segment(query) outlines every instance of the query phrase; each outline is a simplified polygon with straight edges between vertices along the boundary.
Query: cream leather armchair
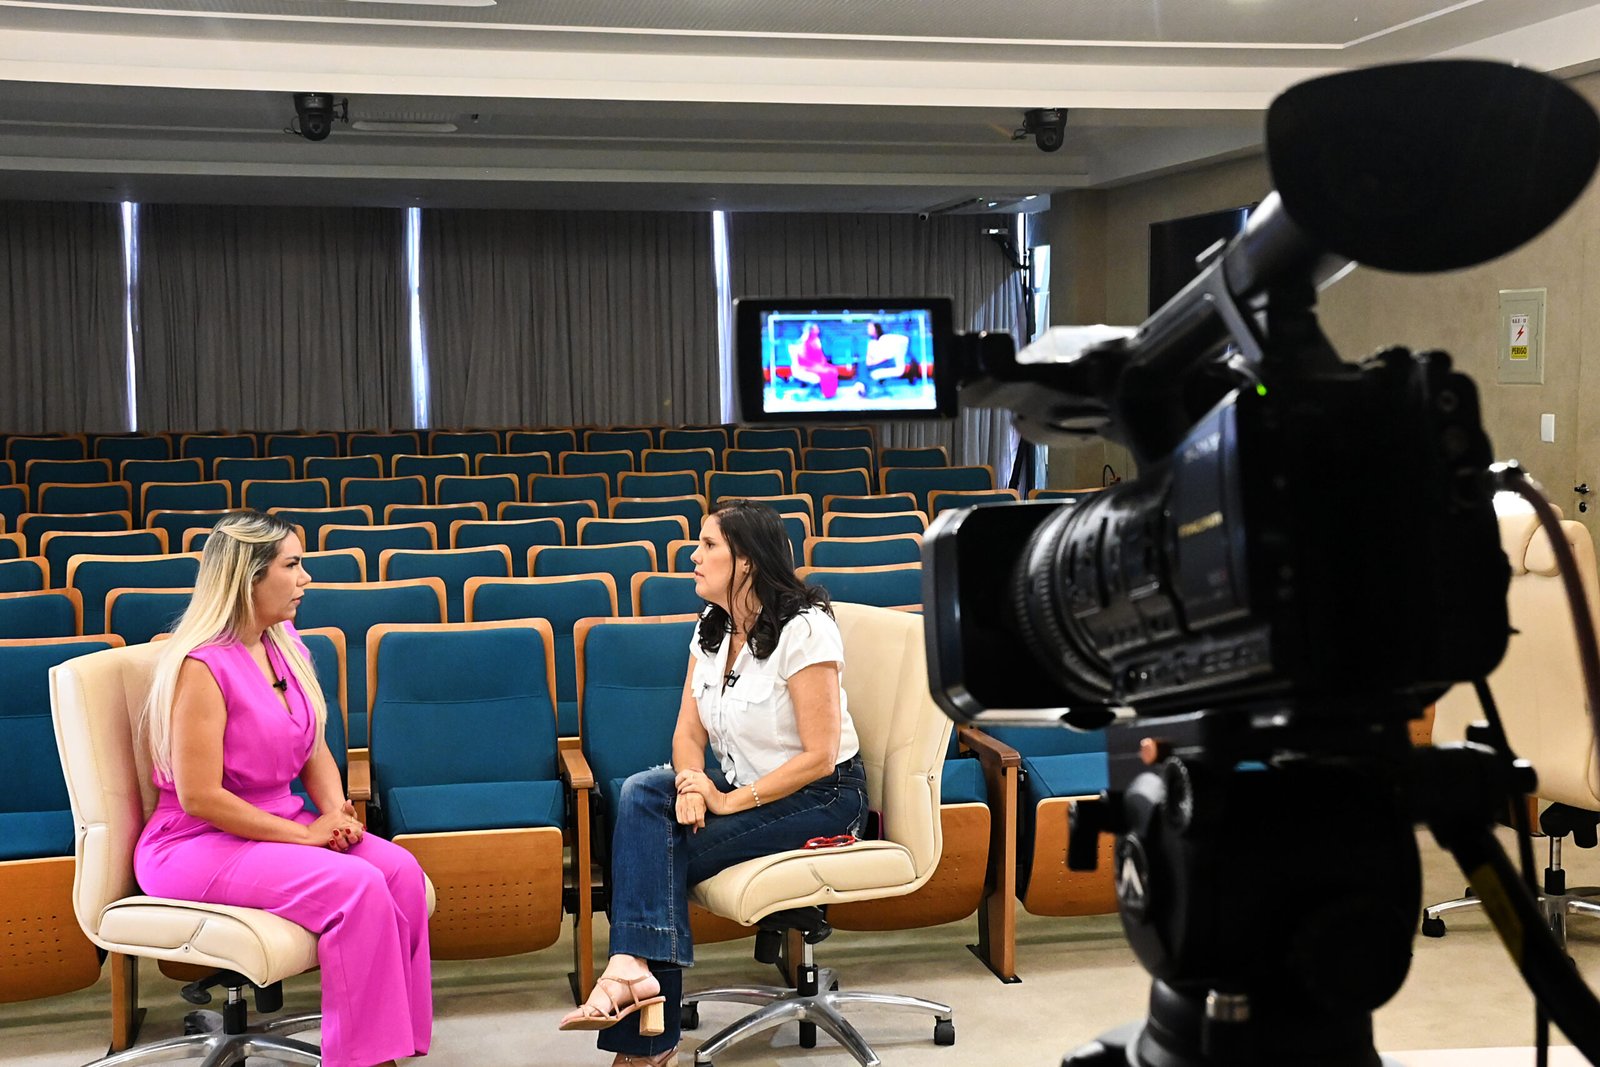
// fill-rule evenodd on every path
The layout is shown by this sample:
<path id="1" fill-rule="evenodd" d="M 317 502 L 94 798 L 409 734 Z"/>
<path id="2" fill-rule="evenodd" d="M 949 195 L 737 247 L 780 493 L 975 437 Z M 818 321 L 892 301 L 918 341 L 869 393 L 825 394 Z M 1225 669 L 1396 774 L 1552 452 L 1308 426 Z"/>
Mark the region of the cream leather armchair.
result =
<path id="1" fill-rule="evenodd" d="M 1504 659 L 1488 680 L 1513 751 L 1532 765 L 1538 776 L 1537 798 L 1550 802 L 1538 820 L 1549 841 L 1549 864 L 1544 873 L 1541 910 L 1563 944 L 1569 914 L 1600 915 L 1594 889 L 1568 890 L 1561 864 L 1562 840 L 1570 834 L 1581 846 L 1594 847 L 1600 815 L 1600 766 L 1596 759 L 1596 736 L 1586 701 L 1573 624 L 1551 541 L 1531 513 L 1520 512 L 1500 517 L 1501 544 L 1513 568 L 1508 603 L 1513 633 Z M 1461 740 L 1469 723 L 1485 717 L 1471 686 L 1455 686 L 1437 704 L 1433 740 Z M 1597 579 L 1595 548 L 1586 526 L 1570 520 L 1560 524 L 1574 555 L 1578 576 L 1589 597 L 1591 612 L 1600 611 L 1600 583 Z M 1474 895 L 1425 908 L 1422 928 L 1425 935 L 1439 938 L 1446 933 L 1443 915 L 1481 903 Z"/>
<path id="2" fill-rule="evenodd" d="M 815 967 L 811 947 L 830 933 L 824 909 L 830 904 L 889 898 L 913 893 L 930 877 L 941 857 L 940 781 L 942 765 L 952 725 L 929 697 L 921 616 L 888 609 L 839 602 L 833 606 L 845 645 L 844 687 L 860 742 L 871 809 L 881 813 L 882 839 L 829 850 L 795 850 L 741 863 L 693 887 L 692 899 L 712 912 L 743 924 L 761 926 L 756 958 L 774 963 L 773 942 L 785 938 L 793 987 L 732 987 L 684 995 L 685 1028 L 696 1026 L 700 1004 L 713 1000 L 761 1005 L 707 1040 L 696 1051 L 695 1063 L 707 1064 L 737 1041 L 787 1022 L 801 1023 L 801 1045 L 812 1047 L 819 1026 L 867 1067 L 881 1062 L 856 1028 L 840 1014 L 841 1007 L 878 1005 L 934 1015 L 936 1043 L 953 1044 L 955 1035 L 951 1006 L 904 995 L 839 990 L 833 970 Z"/>
<path id="3" fill-rule="evenodd" d="M 74 816 L 76 863 L 74 906 L 78 922 L 90 940 L 110 954 L 112 985 L 112 1053 L 96 1067 L 117 1067 L 204 1056 L 203 1067 L 222 1067 L 255 1055 L 303 1065 L 322 1062 L 317 1047 L 286 1035 L 320 1026 L 320 1015 L 306 1015 L 282 1019 L 248 1031 L 243 990 L 256 986 L 258 1008 L 282 1002 L 275 983 L 318 966 L 316 936 L 300 926 L 263 910 L 143 896 L 136 885 L 132 863 L 137 839 L 157 800 L 144 747 L 134 745 L 137 717 L 147 694 L 161 645 L 144 644 L 77 657 L 50 670 L 50 688 L 55 730 Z M 142 956 L 219 969 L 227 994 L 222 1031 L 174 1038 L 131 1049 L 143 1013 L 137 1006 L 137 958 Z"/>

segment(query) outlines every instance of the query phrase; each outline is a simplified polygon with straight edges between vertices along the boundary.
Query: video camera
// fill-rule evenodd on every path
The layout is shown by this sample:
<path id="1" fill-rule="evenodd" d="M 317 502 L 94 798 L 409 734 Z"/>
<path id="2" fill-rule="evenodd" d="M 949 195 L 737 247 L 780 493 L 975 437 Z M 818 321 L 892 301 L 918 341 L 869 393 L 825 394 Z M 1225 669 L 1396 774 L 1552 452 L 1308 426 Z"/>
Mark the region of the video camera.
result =
<path id="1" fill-rule="evenodd" d="M 1098 833 L 1116 835 L 1116 883 L 1125 933 L 1153 980 L 1148 1020 L 1107 1036 L 1063 1061 L 1081 1067 L 1205 1067 L 1286 1063 L 1374 1067 L 1370 1014 L 1403 984 L 1416 927 L 1421 876 L 1412 824 L 1424 821 L 1469 874 L 1535 994 L 1578 1048 L 1600 1063 L 1600 1007 L 1559 949 L 1489 830 L 1507 796 L 1532 791 L 1532 772 L 1480 744 L 1412 749 L 1405 724 L 1453 683 L 1484 679 L 1506 649 L 1508 572 L 1492 504 L 1491 453 L 1473 384 L 1441 353 L 1392 348 L 1356 365 L 1341 361 L 1315 321 L 1317 291 L 1357 264 L 1405 273 L 1462 269 L 1512 251 L 1554 222 L 1585 188 L 1600 158 L 1600 118 L 1576 92 L 1538 73 L 1486 62 L 1442 61 L 1362 69 L 1305 82 L 1280 95 L 1267 114 L 1267 154 L 1275 186 L 1235 239 L 1206 253 L 1197 277 L 1132 334 L 1065 350 L 1050 338 L 1022 352 L 995 338 L 950 339 L 942 346 L 964 403 L 1011 408 L 1024 437 L 1047 444 L 1100 434 L 1130 447 L 1141 477 L 1071 501 L 978 507 L 941 514 L 924 537 L 924 599 L 931 691 L 943 710 L 962 723 L 1017 722 L 1106 729 L 1110 788 L 1100 802 L 1078 805 L 1067 862 L 1093 868 Z"/>

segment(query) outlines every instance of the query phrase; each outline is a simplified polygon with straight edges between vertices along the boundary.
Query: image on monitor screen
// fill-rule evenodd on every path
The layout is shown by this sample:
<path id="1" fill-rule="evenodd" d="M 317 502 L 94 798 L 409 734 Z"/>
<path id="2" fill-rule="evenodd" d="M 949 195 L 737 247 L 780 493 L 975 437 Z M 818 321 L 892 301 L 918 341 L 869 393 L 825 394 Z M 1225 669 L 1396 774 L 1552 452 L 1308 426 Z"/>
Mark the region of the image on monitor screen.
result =
<path id="1" fill-rule="evenodd" d="M 935 411 L 937 403 L 934 369 L 934 326 L 929 308 L 893 309 L 763 310 L 760 316 L 762 363 L 762 409 L 767 414 L 784 413 L 802 416 L 842 412 Z"/>

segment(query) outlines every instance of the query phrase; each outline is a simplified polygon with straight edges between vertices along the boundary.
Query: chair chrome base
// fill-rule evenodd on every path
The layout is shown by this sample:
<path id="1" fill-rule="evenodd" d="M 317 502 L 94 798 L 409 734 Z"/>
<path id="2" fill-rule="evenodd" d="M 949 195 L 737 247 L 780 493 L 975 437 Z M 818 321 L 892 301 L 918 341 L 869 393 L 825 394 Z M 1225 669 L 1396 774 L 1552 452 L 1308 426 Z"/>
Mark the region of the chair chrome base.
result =
<path id="1" fill-rule="evenodd" d="M 758 986 L 720 988 L 683 996 L 683 1008 L 695 1016 L 700 1002 L 720 1001 L 758 1005 L 758 1009 L 725 1027 L 695 1050 L 696 1067 L 712 1064 L 717 1056 L 742 1039 L 789 1022 L 814 1025 L 826 1033 L 853 1055 L 863 1067 L 878 1067 L 881 1061 L 859 1032 L 840 1012 L 841 1008 L 857 1005 L 875 1005 L 914 1011 L 936 1016 L 935 1039 L 938 1044 L 954 1043 L 953 1009 L 948 1005 L 905 995 L 838 990 L 837 976 L 832 968 L 817 968 L 817 992 L 808 995 L 791 988 Z M 810 945 L 806 945 L 806 965 L 810 965 Z"/>
<path id="2" fill-rule="evenodd" d="M 127 1050 L 95 1061 L 85 1067 L 117 1067 L 161 1063 L 183 1059 L 202 1059 L 201 1067 L 228 1067 L 244 1063 L 247 1057 L 262 1057 L 296 1064 L 319 1065 L 323 1062 L 318 1046 L 291 1038 L 286 1035 L 321 1027 L 323 1018 L 317 1013 L 274 1019 L 242 1033 L 228 1034 L 219 1030 L 171 1038 Z M 214 1016 L 212 1012 L 190 1014 Z"/>
<path id="3" fill-rule="evenodd" d="M 1567 920 L 1569 915 L 1600 916 L 1600 903 L 1593 898 L 1600 897 L 1600 887 L 1589 886 L 1566 889 L 1563 869 L 1561 865 L 1561 838 L 1550 837 L 1550 863 L 1544 873 L 1545 889 L 1536 896 L 1541 914 L 1564 951 L 1567 945 Z M 1481 899 L 1469 892 L 1466 896 L 1424 908 L 1421 930 L 1426 937 L 1443 937 L 1446 931 L 1442 916 L 1447 913 L 1465 908 L 1481 906 Z M 1553 892 L 1551 886 L 1559 886 L 1563 891 Z"/>

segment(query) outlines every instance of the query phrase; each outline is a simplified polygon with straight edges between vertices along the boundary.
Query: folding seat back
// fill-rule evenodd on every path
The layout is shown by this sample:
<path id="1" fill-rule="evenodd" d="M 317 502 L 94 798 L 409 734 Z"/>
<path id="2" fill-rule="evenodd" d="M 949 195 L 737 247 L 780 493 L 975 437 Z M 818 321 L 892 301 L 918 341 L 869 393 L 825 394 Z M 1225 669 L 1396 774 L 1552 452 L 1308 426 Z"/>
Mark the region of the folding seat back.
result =
<path id="1" fill-rule="evenodd" d="M 0 560 L 0 593 L 42 590 L 50 587 L 50 570 L 48 562 L 42 557 L 31 556 L 18 559 Z"/>
<path id="2" fill-rule="evenodd" d="M 106 601 L 111 591 L 121 588 L 187 588 L 195 586 L 200 560 L 198 553 L 151 555 L 103 555 L 79 554 L 72 559 L 66 572 L 66 586 L 80 591 L 83 599 L 85 633 L 100 633 L 106 630 Z"/>
<path id="3" fill-rule="evenodd" d="M 1020 502 L 1020 495 L 1016 489 L 1005 488 L 995 490 L 979 491 L 934 490 L 929 493 L 930 507 L 929 517 L 930 521 L 944 510 L 982 505 L 1014 503 Z"/>
<path id="4" fill-rule="evenodd" d="M 88 454 L 86 438 L 81 435 L 42 436 L 15 436 L 6 440 L 6 458 L 16 466 L 16 475 L 21 475 L 29 462 L 40 459 L 57 460 L 77 460 L 87 458 Z"/>
<path id="5" fill-rule="evenodd" d="M 571 452 L 562 454 L 559 458 L 559 470 L 562 475 L 604 475 L 606 484 L 607 495 L 618 495 L 618 475 L 623 472 L 636 470 L 637 461 L 633 452 L 622 450 L 599 452 Z"/>
<path id="6" fill-rule="evenodd" d="M 43 534 L 40 540 L 40 553 L 49 561 L 52 575 L 67 576 L 66 584 L 70 585 L 70 562 L 74 556 L 85 554 L 115 556 L 165 554 L 169 547 L 162 531 L 145 529 L 128 531 L 53 531 Z M 97 629 L 89 632 L 101 632 Z"/>
<path id="7" fill-rule="evenodd" d="M 546 619 L 552 629 L 556 677 L 558 733 L 565 738 L 578 735 L 577 710 L 577 685 L 573 643 L 573 631 L 580 619 L 615 616 L 619 609 L 615 579 L 608 573 L 583 573 L 564 576 L 502 579 L 469 578 L 465 587 L 467 620 L 474 622 L 531 618 Z"/>
<path id="8" fill-rule="evenodd" d="M 628 543 L 586 546 L 535 547 L 529 550 L 529 573 L 531 577 L 548 577 L 601 572 L 611 575 L 615 590 L 631 590 L 631 579 L 635 573 L 656 571 L 655 546 L 645 541 Z M 618 604 L 619 613 L 631 610 L 631 602 L 623 601 Z"/>
<path id="9" fill-rule="evenodd" d="M 393 472 L 396 477 L 420 476 L 424 479 L 426 503 L 435 503 L 434 485 L 440 475 L 467 476 L 471 470 L 471 459 L 463 453 L 435 455 L 400 455 L 393 458 Z"/>
<path id="10" fill-rule="evenodd" d="M 834 512 L 825 514 L 823 518 L 823 536 L 848 538 L 886 536 L 896 534 L 922 534 L 927 528 L 927 518 L 922 512 L 899 512 L 859 514 Z"/>
<path id="11" fill-rule="evenodd" d="M 224 480 L 185 482 L 146 482 L 139 486 L 139 513 L 147 518 L 156 511 L 226 511 L 232 509 L 236 500 L 232 487 Z"/>
<path id="12" fill-rule="evenodd" d="M 515 521 L 546 518 L 554 518 L 561 522 L 563 530 L 563 543 L 576 545 L 577 541 L 577 522 L 583 518 L 602 517 L 593 500 L 574 500 L 501 504 L 497 517 L 503 521 Z"/>
<path id="13" fill-rule="evenodd" d="M 302 475 L 308 478 L 324 478 L 329 482 L 331 502 L 337 503 L 343 500 L 344 480 L 348 478 L 377 479 L 383 476 L 383 459 L 378 456 L 343 456 L 333 457 L 309 456 L 302 461 Z"/>
<path id="14" fill-rule="evenodd" d="M 582 450 L 591 453 L 617 451 L 629 452 L 634 458 L 634 470 L 640 470 L 640 459 L 644 451 L 655 447 L 654 434 L 646 429 L 592 429 L 584 432 Z"/>
<path id="15" fill-rule="evenodd" d="M 96 483 L 46 483 L 39 486 L 36 496 L 40 513 L 81 514 L 121 511 L 133 514 L 133 505 L 131 484 L 121 481 Z"/>
<path id="16" fill-rule="evenodd" d="M 665 560 L 669 541 L 676 539 L 686 539 L 689 535 L 688 522 L 682 515 L 629 519 L 580 519 L 578 525 L 578 545 L 602 545 L 644 541 L 654 546 L 654 555 L 657 560 Z"/>
<path id="17" fill-rule="evenodd" d="M 499 434 L 493 431 L 463 431 L 437 430 L 430 433 L 428 443 L 428 453 L 432 455 L 444 455 L 459 454 L 469 457 L 469 474 L 472 462 L 481 455 L 501 452 L 501 442 Z"/>
<path id="18" fill-rule="evenodd" d="M 458 549 L 479 548 L 489 546 L 504 546 L 511 551 L 511 577 L 526 577 L 528 549 L 537 546 L 550 546 L 566 544 L 563 524 L 556 518 L 496 521 L 459 520 L 451 523 L 451 547 Z"/>
<path id="19" fill-rule="evenodd" d="M 814 522 L 820 522 L 824 514 L 824 501 L 826 497 L 836 495 L 864 496 L 871 492 L 870 478 L 866 469 L 819 471 L 800 471 L 795 478 L 795 492 L 808 497 L 811 503 L 811 513 Z"/>
<path id="20" fill-rule="evenodd" d="M 668 569 L 670 573 L 689 574 L 694 570 L 692 558 L 694 552 L 699 546 L 698 538 L 693 540 L 675 540 L 668 545 Z"/>
<path id="21" fill-rule="evenodd" d="M 865 448 L 872 451 L 876 451 L 876 436 L 869 426 L 817 426 L 810 429 L 809 446 L 813 448 Z"/>
<path id="22" fill-rule="evenodd" d="M 296 629 L 336 628 L 345 635 L 347 663 L 351 664 L 368 662 L 368 629 L 380 623 L 445 622 L 446 598 L 444 583 L 436 577 L 390 582 L 344 583 L 317 583 L 307 586 L 295 619 Z M 350 670 L 345 701 L 349 722 L 349 743 L 352 748 L 365 748 L 368 740 L 367 716 L 368 698 L 366 670 Z"/>
<path id="23" fill-rule="evenodd" d="M 395 478 L 347 478 L 343 480 L 340 504 L 346 507 L 365 506 L 371 509 L 375 520 L 382 516 L 389 506 L 398 504 L 423 505 L 427 503 L 427 486 L 421 475 Z"/>
<path id="24" fill-rule="evenodd" d="M 75 589 L 48 590 L 0 593 L 0 639 L 38 639 L 82 636 L 82 595 Z"/>
<path id="25" fill-rule="evenodd" d="M 16 526 L 21 515 L 29 512 L 29 494 L 26 486 L 14 484 L 0 484 L 0 532 L 16 532 Z"/>
<path id="26" fill-rule="evenodd" d="M 553 470 L 553 458 L 550 454 L 541 452 L 511 454 L 484 454 L 476 457 L 476 471 L 479 476 L 485 476 L 506 474 L 515 477 L 517 488 L 516 499 L 520 500 L 524 495 L 530 476 L 537 474 L 550 474 Z"/>
<path id="27" fill-rule="evenodd" d="M 120 637 L 129 645 L 149 642 L 158 634 L 173 632 L 187 607 L 194 591 L 191 587 L 149 588 L 116 587 L 107 594 L 105 603 L 106 631 Z"/>
<path id="28" fill-rule="evenodd" d="M 807 448 L 802 455 L 802 469 L 814 471 L 847 470 L 857 469 L 871 471 L 875 465 L 871 451 L 866 448 Z"/>
<path id="29" fill-rule="evenodd" d="M 758 471 L 713 471 L 707 474 L 707 495 L 714 509 L 717 501 L 726 498 L 746 498 L 780 496 L 788 493 L 784 473 L 779 470 Z"/>
<path id="30" fill-rule="evenodd" d="M 906 467 L 892 468 L 885 465 L 880 472 L 881 488 L 884 493 L 911 492 L 917 497 L 918 510 L 927 513 L 930 493 L 936 490 L 988 491 L 994 490 L 994 473 L 990 466 L 934 467 Z"/>
<path id="31" fill-rule="evenodd" d="M 708 449 L 717 455 L 732 446 L 727 430 L 721 427 L 681 427 L 662 429 L 660 436 L 660 449 L 668 450 Z"/>
<path id="32" fill-rule="evenodd" d="M 723 453 L 723 470 L 730 472 L 753 472 L 776 471 L 781 474 L 783 481 L 783 493 L 790 492 L 795 474 L 797 453 L 786 449 L 745 449 L 733 448 Z"/>
<path id="33" fill-rule="evenodd" d="M 521 495 L 521 484 L 516 476 L 511 474 L 492 474 L 473 476 L 442 475 L 435 482 L 435 502 L 440 505 L 446 505 L 476 502 L 485 506 L 485 519 L 495 516 L 501 503 L 520 501 Z"/>
<path id="34" fill-rule="evenodd" d="M 113 479 L 121 477 L 121 466 L 124 461 L 133 459 L 146 460 L 167 460 L 172 458 L 172 443 L 167 437 L 159 435 L 113 435 L 96 438 L 92 450 L 93 457 L 106 459 L 111 463 Z"/>
<path id="35" fill-rule="evenodd" d="M 0 533 L 0 560 L 14 560 L 23 558 L 26 554 L 26 541 L 20 533 Z"/>
<path id="36" fill-rule="evenodd" d="M 421 452 L 420 434 L 412 431 L 386 433 L 362 433 L 352 434 L 347 443 L 346 453 L 350 456 L 380 456 L 383 463 L 382 476 L 394 475 L 393 461 L 397 457 L 403 455 L 414 455 Z"/>
<path id="37" fill-rule="evenodd" d="M 166 541 L 169 549 L 183 550 L 187 540 L 188 531 L 196 529 L 209 531 L 218 521 L 229 513 L 229 509 L 212 509 L 208 510 L 160 510 L 149 513 L 146 518 L 146 528 L 160 530 L 166 534 Z"/>
<path id="38" fill-rule="evenodd" d="M 370 508 L 362 507 L 319 507 L 309 508 L 287 507 L 273 507 L 267 512 L 300 528 L 303 551 L 316 551 L 321 542 L 321 530 L 327 526 L 371 526 L 374 518 Z"/>
<path id="39" fill-rule="evenodd" d="M 335 627 L 295 630 L 310 654 L 310 660 L 327 708 L 324 737 L 328 750 L 338 768 L 348 797 L 352 791 L 349 772 L 348 733 L 348 712 L 343 703 L 348 689 L 348 666 L 344 633 Z M 305 799 L 308 810 L 321 814 L 307 792 L 301 779 L 297 776 L 291 783 L 291 791 Z M 364 814 L 365 802 L 359 802 L 357 810 L 358 817 Z"/>
<path id="40" fill-rule="evenodd" d="M 622 497 L 679 497 L 699 495 L 703 487 L 701 476 L 691 471 L 653 473 L 624 472 L 618 476 L 618 495 Z"/>
<path id="41" fill-rule="evenodd" d="M 306 470 L 306 461 L 315 458 L 334 458 L 340 456 L 340 443 L 337 435 L 330 433 L 314 433 L 310 434 L 270 434 L 265 437 L 263 454 L 269 457 L 288 457 L 293 463 L 295 472 L 289 476 L 295 478 L 305 478 L 316 477 Z"/>
<path id="42" fill-rule="evenodd" d="M 243 483 L 241 502 L 243 507 L 265 512 L 280 508 L 329 508 L 331 504 L 329 484 L 324 478 L 310 479 L 268 480 L 248 480 Z"/>
<path id="43" fill-rule="evenodd" d="M 448 547 L 452 523 L 459 521 L 485 521 L 492 512 L 481 502 L 462 502 L 450 504 L 409 505 L 392 505 L 384 510 L 383 521 L 389 525 L 401 525 L 415 523 L 427 523 L 433 527 L 435 534 L 435 547 Z"/>
<path id="44" fill-rule="evenodd" d="M 916 510 L 916 497 L 910 493 L 891 494 L 867 494 L 863 495 L 829 494 L 822 497 L 823 515 L 834 512 L 861 514 L 907 512 Z"/>
<path id="45" fill-rule="evenodd" d="M 182 434 L 178 440 L 178 455 L 182 458 L 194 458 L 200 460 L 204 469 L 204 477 L 210 478 L 221 477 L 214 473 L 214 465 L 217 460 L 227 458 L 254 458 L 257 454 L 257 444 L 254 438 L 247 434 Z"/>
<path id="46" fill-rule="evenodd" d="M 220 456 L 211 465 L 211 481 L 216 482 L 226 482 L 236 504 L 242 508 L 246 482 L 287 482 L 294 477 L 294 461 L 286 456 L 251 456 L 245 459 L 234 456 Z"/>
<path id="47" fill-rule="evenodd" d="M 393 581 L 432 576 L 444 581 L 446 592 L 446 622 L 465 622 L 464 591 L 466 582 L 473 577 L 512 577 L 511 551 L 504 545 L 475 548 L 428 550 L 424 551 L 393 549 L 383 551 L 379 558 L 380 580 Z"/>
<path id="48" fill-rule="evenodd" d="M 365 556 L 367 581 L 379 580 L 379 558 L 383 550 L 392 548 L 415 549 L 433 549 L 437 547 L 436 530 L 432 523 L 416 522 L 405 524 L 358 526 L 327 525 L 322 528 L 320 550 L 325 551 L 348 548 L 359 549 Z"/>
<path id="49" fill-rule="evenodd" d="M 530 478 L 528 501 L 534 503 L 589 501 L 593 503 L 596 515 L 609 514 L 608 500 L 612 494 L 610 482 L 606 475 L 599 473 L 578 475 L 535 475 Z"/>
<path id="50" fill-rule="evenodd" d="M 741 426 L 733 429 L 733 449 L 740 450 L 788 449 L 795 458 L 799 456 L 803 447 L 802 430 L 792 427 L 757 427 Z"/>
<path id="51" fill-rule="evenodd" d="M 113 480 L 110 461 L 102 459 L 54 460 L 48 459 L 36 459 L 28 462 L 23 469 L 23 483 L 28 486 L 37 505 L 40 487 L 50 483 L 73 484 L 105 483 Z"/>
<path id="52" fill-rule="evenodd" d="M 880 458 L 881 466 L 885 468 L 894 467 L 950 467 L 948 451 L 942 446 L 920 446 L 918 447 L 886 447 L 882 450 Z"/>
<path id="53" fill-rule="evenodd" d="M 641 455 L 641 473 L 692 473 L 696 475 L 698 484 L 695 493 L 704 493 L 706 475 L 719 466 L 720 452 L 709 448 L 669 449 L 647 450 Z"/>
<path id="54" fill-rule="evenodd" d="M 634 615 L 641 617 L 686 614 L 697 614 L 704 609 L 706 604 L 695 591 L 695 578 L 690 574 L 639 573 L 632 577 L 632 602 Z"/>
<path id="55" fill-rule="evenodd" d="M 365 580 L 366 568 L 366 555 L 361 549 L 347 548 L 325 551 L 307 551 L 302 558 L 302 565 L 314 582 L 329 583 L 360 583 Z"/>
<path id="56" fill-rule="evenodd" d="M 144 513 L 152 509 L 143 504 L 145 485 L 152 483 L 172 483 L 199 482 L 205 480 L 203 465 L 198 459 L 179 459 L 157 460 L 130 459 L 124 461 L 119 472 L 120 479 L 129 482 L 136 506 Z"/>
<path id="57" fill-rule="evenodd" d="M 506 437 L 506 453 L 544 453 L 551 457 L 551 470 L 555 470 L 555 458 L 564 452 L 575 451 L 579 448 L 576 431 L 569 429 L 550 429 L 546 430 L 518 430 L 508 431 Z"/>
<path id="58" fill-rule="evenodd" d="M 826 589 L 835 601 L 882 607 L 909 607 L 922 605 L 922 576 L 920 563 L 850 568 L 803 567 L 796 570 L 802 580 Z"/>
<path id="59" fill-rule="evenodd" d="M 55 533 L 122 533 L 132 530 L 131 516 L 125 511 L 75 515 L 64 515 L 37 513 L 26 513 L 18 518 L 18 532 L 23 535 L 30 554 L 43 554 L 42 550 L 44 539 Z"/>
<path id="60" fill-rule="evenodd" d="M 674 516 L 682 517 L 688 525 L 688 537 L 697 539 L 706 511 L 706 502 L 704 496 L 694 495 L 676 497 L 615 498 L 611 500 L 611 519 L 629 519 Z"/>
<path id="61" fill-rule="evenodd" d="M 858 567 L 921 562 L 921 537 L 913 534 L 874 537 L 850 538 L 811 537 L 807 539 L 805 547 L 806 565 L 825 568 L 842 567 Z"/>

